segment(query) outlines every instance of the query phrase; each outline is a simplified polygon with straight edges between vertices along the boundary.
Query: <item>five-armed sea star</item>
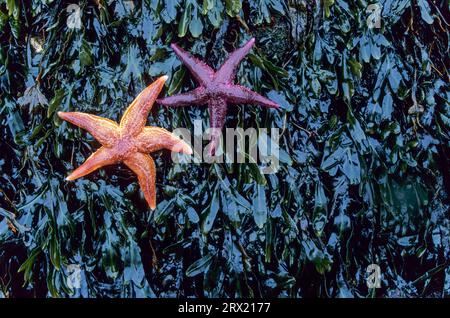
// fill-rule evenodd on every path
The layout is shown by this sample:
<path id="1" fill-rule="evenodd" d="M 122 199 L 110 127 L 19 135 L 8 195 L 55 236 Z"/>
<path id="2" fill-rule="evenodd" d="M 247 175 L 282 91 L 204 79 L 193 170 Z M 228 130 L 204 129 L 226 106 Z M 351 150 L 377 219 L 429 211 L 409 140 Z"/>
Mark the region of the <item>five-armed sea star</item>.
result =
<path id="1" fill-rule="evenodd" d="M 210 149 L 210 155 L 214 155 L 226 118 L 227 108 L 227 103 L 238 104 L 259 104 L 271 108 L 279 108 L 278 104 L 240 85 L 233 84 L 236 73 L 236 69 L 241 60 L 246 56 L 253 46 L 255 40 L 253 37 L 249 42 L 229 55 L 227 59 L 217 72 L 203 62 L 187 53 L 176 44 L 171 45 L 174 51 L 191 72 L 200 85 L 199 87 L 189 92 L 156 100 L 163 105 L 172 107 L 194 105 L 208 105 L 210 116 L 210 125 L 212 129 Z"/>
<path id="2" fill-rule="evenodd" d="M 162 76 L 139 94 L 125 112 L 119 124 L 111 120 L 85 113 L 77 112 L 58 112 L 59 117 L 86 130 L 97 140 L 101 143 L 102 147 L 94 153 L 79 167 L 68 176 L 65 180 L 74 180 L 90 173 L 104 166 L 124 162 L 137 176 L 140 187 L 151 209 L 156 209 L 156 193 L 155 182 L 156 178 L 155 163 L 148 153 L 165 148 L 178 152 L 192 154 L 192 150 L 189 145 L 163 128 L 145 126 L 148 114 L 163 86 L 168 76 Z"/>

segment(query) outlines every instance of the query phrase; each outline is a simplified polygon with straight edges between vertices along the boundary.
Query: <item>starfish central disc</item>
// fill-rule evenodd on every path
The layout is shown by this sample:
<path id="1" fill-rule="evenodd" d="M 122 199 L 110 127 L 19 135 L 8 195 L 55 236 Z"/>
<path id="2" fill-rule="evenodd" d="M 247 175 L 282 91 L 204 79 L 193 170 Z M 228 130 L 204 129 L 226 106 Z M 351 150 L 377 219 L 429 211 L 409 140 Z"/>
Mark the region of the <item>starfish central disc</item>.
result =
<path id="1" fill-rule="evenodd" d="M 163 75 L 139 94 L 126 110 L 119 124 L 111 120 L 86 113 L 76 112 L 57 112 L 60 118 L 88 131 L 103 146 L 94 153 L 79 167 L 70 174 L 66 179 L 73 180 L 84 176 L 104 166 L 122 162 L 130 168 L 137 176 L 140 187 L 148 204 L 152 210 L 156 208 L 156 188 L 155 184 L 156 176 L 155 164 L 153 159 L 147 154 L 164 148 L 176 152 L 181 152 L 187 154 L 192 154 L 192 150 L 189 145 L 168 131 L 162 128 L 145 126 L 148 114 L 168 77 Z"/>

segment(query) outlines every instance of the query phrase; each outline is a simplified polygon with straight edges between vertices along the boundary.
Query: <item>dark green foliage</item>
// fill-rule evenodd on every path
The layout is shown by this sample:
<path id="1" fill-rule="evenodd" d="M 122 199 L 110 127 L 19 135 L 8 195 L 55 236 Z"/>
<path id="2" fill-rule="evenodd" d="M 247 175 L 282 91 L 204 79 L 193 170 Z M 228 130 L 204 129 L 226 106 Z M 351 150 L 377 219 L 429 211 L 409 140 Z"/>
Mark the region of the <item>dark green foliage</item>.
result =
<path id="1" fill-rule="evenodd" d="M 0 297 L 37 296 L 148 296 L 171 297 L 182 296 L 385 297 L 450 296 L 449 159 L 450 96 L 449 79 L 448 1 L 438 0 L 382 0 L 381 28 L 368 28 L 367 1 L 334 0 L 314 1 L 248 0 L 203 0 L 81 1 L 81 30 L 67 28 L 67 4 L 56 0 L 0 0 Z M 175 41 L 217 68 L 229 52 L 253 36 L 258 39 L 251 55 L 240 65 L 237 81 L 283 105 L 281 112 L 248 106 L 230 108 L 227 126 L 281 128 L 281 170 L 275 175 L 261 175 L 256 164 L 173 164 L 167 151 L 154 154 L 157 163 L 158 207 L 154 214 L 149 212 L 132 173 L 122 166 L 111 166 L 71 183 L 63 178 L 98 146 L 88 134 L 56 118 L 56 111 L 80 110 L 116 120 L 136 95 L 157 76 L 166 74 L 171 77 L 164 95 L 192 89 L 196 84 L 168 46 Z M 148 122 L 171 130 L 177 127 L 193 128 L 192 120 L 200 118 L 208 125 L 208 114 L 204 108 L 166 109 L 155 105 Z M 381 265 L 383 288 L 369 291 L 366 285 L 366 267 L 373 263 Z M 66 284 L 70 264 L 81 264 L 82 289 L 75 292 Z"/>

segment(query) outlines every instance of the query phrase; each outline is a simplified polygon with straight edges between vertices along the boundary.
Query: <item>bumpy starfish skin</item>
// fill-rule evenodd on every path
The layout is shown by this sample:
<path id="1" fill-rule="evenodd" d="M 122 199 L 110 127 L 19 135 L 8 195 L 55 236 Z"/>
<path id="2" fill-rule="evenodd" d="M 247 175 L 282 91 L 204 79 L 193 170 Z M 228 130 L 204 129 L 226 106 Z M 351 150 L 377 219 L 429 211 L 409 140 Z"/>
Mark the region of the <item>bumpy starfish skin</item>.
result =
<path id="1" fill-rule="evenodd" d="M 210 154 L 214 155 L 226 117 L 227 109 L 227 103 L 236 104 L 257 104 L 271 108 L 279 108 L 278 104 L 240 85 L 233 84 L 235 78 L 237 66 L 241 61 L 250 51 L 256 39 L 252 38 L 249 42 L 242 47 L 231 53 L 219 70 L 215 71 L 203 62 L 192 56 L 181 48 L 176 44 L 172 44 L 171 46 L 177 55 L 191 72 L 200 85 L 199 87 L 189 92 L 172 96 L 157 100 L 160 104 L 171 107 L 208 104 L 210 116 L 210 126 L 212 129 L 210 150 Z"/>
<path id="2" fill-rule="evenodd" d="M 79 167 L 68 176 L 65 180 L 74 180 L 84 176 L 104 166 L 123 162 L 137 175 L 139 184 L 151 209 L 156 209 L 156 189 L 155 185 L 156 175 L 155 163 L 148 153 L 165 148 L 177 152 L 192 154 L 192 150 L 189 145 L 163 128 L 155 127 L 145 127 L 148 114 L 163 86 L 168 76 L 162 76 L 139 94 L 125 112 L 119 124 L 111 120 L 93 115 L 79 112 L 58 112 L 59 117 L 77 126 L 86 130 L 97 140 L 101 143 L 102 147 L 94 153 Z"/>

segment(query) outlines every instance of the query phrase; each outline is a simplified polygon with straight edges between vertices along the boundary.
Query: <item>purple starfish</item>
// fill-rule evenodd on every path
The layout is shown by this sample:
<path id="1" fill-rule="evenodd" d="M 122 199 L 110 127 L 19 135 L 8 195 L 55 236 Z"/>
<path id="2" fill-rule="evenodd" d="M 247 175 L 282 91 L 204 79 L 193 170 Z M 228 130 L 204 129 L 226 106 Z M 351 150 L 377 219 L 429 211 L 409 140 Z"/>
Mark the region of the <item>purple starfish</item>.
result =
<path id="1" fill-rule="evenodd" d="M 259 104 L 266 107 L 273 108 L 279 108 L 278 104 L 256 93 L 245 87 L 233 83 L 236 75 L 236 69 L 241 60 L 247 55 L 256 41 L 253 37 L 247 44 L 231 53 L 227 59 L 217 72 L 200 60 L 192 56 L 174 43 L 170 45 L 177 55 L 188 68 L 200 85 L 199 87 L 189 92 L 172 96 L 156 101 L 162 105 L 176 107 L 194 105 L 208 105 L 210 116 L 210 125 L 212 129 L 210 137 L 211 141 L 210 148 L 210 156 L 214 155 L 226 118 L 227 108 L 227 102 L 233 104 Z"/>

